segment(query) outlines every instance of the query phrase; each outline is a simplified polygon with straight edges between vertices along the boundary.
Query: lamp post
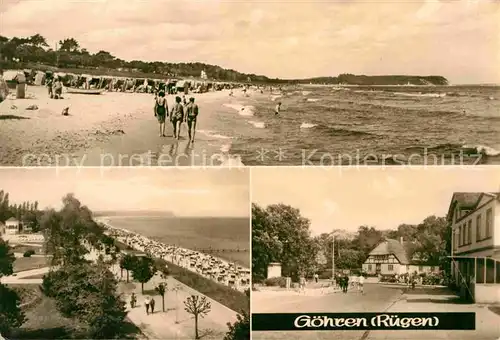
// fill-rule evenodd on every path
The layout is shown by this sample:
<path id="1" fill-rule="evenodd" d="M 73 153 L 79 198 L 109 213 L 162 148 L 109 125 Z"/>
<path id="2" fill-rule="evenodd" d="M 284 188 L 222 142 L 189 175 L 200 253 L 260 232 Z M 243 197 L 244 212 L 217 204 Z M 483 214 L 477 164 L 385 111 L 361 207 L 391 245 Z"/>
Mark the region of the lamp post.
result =
<path id="1" fill-rule="evenodd" d="M 182 287 L 181 286 L 177 284 L 172 289 L 174 292 L 175 290 L 176 300 L 176 313 L 175 324 L 177 324 L 179 323 L 178 318 L 179 305 L 178 296 L 178 291 L 182 289 Z"/>

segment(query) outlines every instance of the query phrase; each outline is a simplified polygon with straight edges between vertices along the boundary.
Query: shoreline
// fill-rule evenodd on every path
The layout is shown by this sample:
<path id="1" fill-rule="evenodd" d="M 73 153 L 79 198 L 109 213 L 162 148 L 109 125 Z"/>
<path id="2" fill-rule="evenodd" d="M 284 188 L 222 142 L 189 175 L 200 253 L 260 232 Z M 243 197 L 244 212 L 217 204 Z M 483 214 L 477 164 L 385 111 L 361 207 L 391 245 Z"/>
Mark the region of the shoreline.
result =
<path id="1" fill-rule="evenodd" d="M 158 123 L 153 114 L 154 97 L 150 94 L 136 93 L 105 92 L 99 95 L 88 95 L 63 93 L 63 99 L 57 100 L 49 99 L 44 86 L 28 86 L 26 99 L 14 99 L 12 92 L 4 102 L 0 103 L 0 163 L 5 166 L 75 166 L 79 167 L 88 166 L 224 166 L 239 167 L 244 165 L 239 158 L 230 154 L 230 144 L 234 136 L 222 136 L 205 128 L 213 125 L 213 117 L 227 101 L 228 91 L 216 91 L 193 95 L 201 111 L 197 126 L 196 139 L 194 145 L 187 142 L 187 125 L 182 123 L 180 140 L 174 140 L 172 136 L 172 126 L 167 121 L 166 132 L 167 138 L 158 136 Z M 173 105 L 175 95 L 168 95 L 167 99 L 170 109 Z M 69 116 L 61 115 L 62 110 L 69 106 Z"/>
<path id="2" fill-rule="evenodd" d="M 251 272 L 249 268 L 240 264 L 233 263 L 220 257 L 194 250 L 164 243 L 127 229 L 113 226 L 107 216 L 94 217 L 95 221 L 105 226 L 106 230 L 112 230 L 121 232 L 128 235 L 124 237 L 117 234 L 116 239 L 137 251 L 146 253 L 150 253 L 148 249 L 139 245 L 138 242 L 147 243 L 152 248 L 161 248 L 161 254 L 151 253 L 152 256 L 169 262 L 211 280 L 215 282 L 240 291 L 244 291 L 251 287 L 250 280 Z M 192 261 L 193 256 L 202 258 L 201 263 L 211 262 L 211 264 L 216 263 L 220 264 L 223 269 L 219 273 L 229 273 L 222 275 L 227 278 L 224 283 L 217 279 L 213 279 L 216 274 L 208 275 L 205 272 L 205 265 L 200 273 L 200 267 L 198 263 L 193 270 Z M 129 235 L 132 235 L 133 242 L 128 241 Z M 243 279 L 248 283 L 244 284 L 238 281 Z M 235 283 L 231 284 L 232 280 Z"/>

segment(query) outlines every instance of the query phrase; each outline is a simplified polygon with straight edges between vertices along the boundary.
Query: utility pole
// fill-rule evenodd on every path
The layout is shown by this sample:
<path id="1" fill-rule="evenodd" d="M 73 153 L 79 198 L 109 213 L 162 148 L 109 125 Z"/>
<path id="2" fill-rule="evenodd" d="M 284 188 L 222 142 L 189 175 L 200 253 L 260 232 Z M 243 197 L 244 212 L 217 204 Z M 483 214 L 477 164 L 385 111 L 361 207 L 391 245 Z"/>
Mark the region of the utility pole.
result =
<path id="1" fill-rule="evenodd" d="M 332 281 L 336 280 L 335 279 L 335 236 L 333 233 L 332 239 L 333 237 L 332 244 Z"/>

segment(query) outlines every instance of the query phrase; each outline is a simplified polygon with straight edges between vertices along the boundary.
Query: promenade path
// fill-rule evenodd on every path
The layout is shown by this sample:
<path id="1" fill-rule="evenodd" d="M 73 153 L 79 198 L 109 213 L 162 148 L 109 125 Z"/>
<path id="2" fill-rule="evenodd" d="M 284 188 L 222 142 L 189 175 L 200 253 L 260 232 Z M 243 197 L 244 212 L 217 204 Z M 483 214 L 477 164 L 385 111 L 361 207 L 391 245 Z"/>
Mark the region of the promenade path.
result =
<path id="1" fill-rule="evenodd" d="M 128 318 L 141 329 L 146 336 L 151 339 L 194 339 L 194 318 L 184 310 L 184 301 L 191 295 L 205 296 L 171 277 L 164 279 L 159 274 L 154 276 L 151 280 L 144 285 L 145 294 L 141 294 L 141 284 L 136 282 L 125 283 L 126 274 L 125 270 L 122 280 L 119 266 L 115 265 L 110 269 L 120 281 L 119 290 L 123 295 L 127 303 Z M 237 313 L 214 300 L 204 296 L 211 304 L 211 311 L 203 318 L 199 318 L 199 334 L 204 339 L 222 339 L 228 330 L 227 323 L 237 320 Z M 154 296 L 155 302 L 155 313 L 147 316 L 144 304 L 144 300 L 147 295 L 151 296 L 155 295 L 154 288 L 162 282 L 167 284 L 167 291 L 165 295 L 165 312 L 162 311 L 162 301 L 160 296 Z M 129 302 L 133 291 L 137 297 L 137 306 L 132 309 Z M 88 255 L 91 259 L 95 259 L 99 256 L 95 251 Z"/>

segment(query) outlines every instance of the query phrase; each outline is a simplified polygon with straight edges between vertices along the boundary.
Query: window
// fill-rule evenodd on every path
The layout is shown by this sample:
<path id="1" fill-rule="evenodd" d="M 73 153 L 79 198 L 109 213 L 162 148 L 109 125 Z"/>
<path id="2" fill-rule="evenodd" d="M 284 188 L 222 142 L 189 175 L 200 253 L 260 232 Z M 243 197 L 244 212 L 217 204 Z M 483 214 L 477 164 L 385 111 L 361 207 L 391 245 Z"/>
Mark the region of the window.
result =
<path id="1" fill-rule="evenodd" d="M 422 272 L 423 270 L 423 266 L 419 266 L 418 268 L 419 272 Z"/>
<path id="2" fill-rule="evenodd" d="M 485 238 L 488 238 L 492 236 L 492 210 L 491 208 L 487 210 L 486 215 L 485 236 Z"/>
<path id="3" fill-rule="evenodd" d="M 468 240 L 467 244 L 471 244 L 472 242 L 472 220 L 470 220 L 468 221 L 467 230 L 467 236 Z"/>
<path id="4" fill-rule="evenodd" d="M 372 266 L 370 263 L 368 266 L 368 271 L 371 271 L 372 270 Z"/>
<path id="5" fill-rule="evenodd" d="M 388 266 L 388 271 L 393 271 L 393 265 L 391 264 L 389 265 Z"/>
<path id="6" fill-rule="evenodd" d="M 481 215 L 479 214 L 476 218 L 476 242 L 480 241 L 482 239 L 481 232 L 481 227 L 482 229 L 481 222 Z"/>

